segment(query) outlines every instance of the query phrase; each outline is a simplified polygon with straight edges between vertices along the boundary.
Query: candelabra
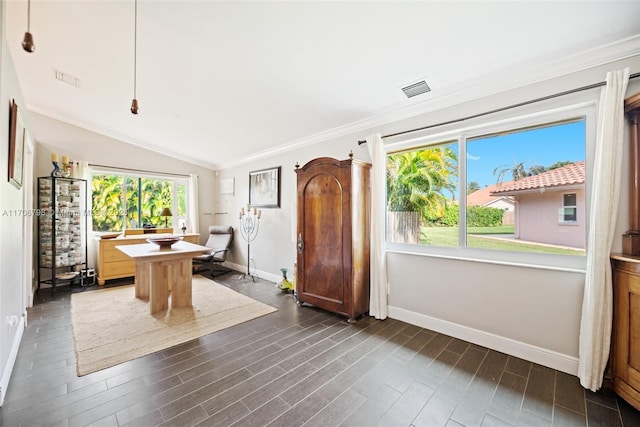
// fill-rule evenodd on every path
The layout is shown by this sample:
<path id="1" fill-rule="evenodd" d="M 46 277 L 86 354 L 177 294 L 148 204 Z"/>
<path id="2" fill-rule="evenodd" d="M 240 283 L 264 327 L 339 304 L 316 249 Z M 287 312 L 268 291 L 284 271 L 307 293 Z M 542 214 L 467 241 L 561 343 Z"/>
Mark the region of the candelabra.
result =
<path id="1" fill-rule="evenodd" d="M 241 208 L 239 215 L 240 223 L 240 233 L 242 237 L 247 243 L 247 273 L 239 276 L 239 280 L 245 277 L 251 277 L 252 281 L 255 282 L 255 277 L 250 272 L 250 264 L 251 260 L 250 253 L 250 246 L 252 241 L 254 241 L 257 236 L 259 229 L 259 224 L 261 216 L 261 211 L 254 208 L 252 211 L 248 203 L 246 213 L 244 208 Z"/>

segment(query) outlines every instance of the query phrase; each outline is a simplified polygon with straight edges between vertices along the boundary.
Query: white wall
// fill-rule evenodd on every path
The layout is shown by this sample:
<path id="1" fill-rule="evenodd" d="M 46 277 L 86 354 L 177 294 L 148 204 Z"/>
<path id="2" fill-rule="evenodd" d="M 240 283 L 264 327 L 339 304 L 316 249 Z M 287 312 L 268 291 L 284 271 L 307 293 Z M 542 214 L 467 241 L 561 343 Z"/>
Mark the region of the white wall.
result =
<path id="1" fill-rule="evenodd" d="M 430 328 L 571 373 L 577 372 L 578 341 L 584 279 L 582 272 L 512 266 L 492 263 L 438 258 L 422 255 L 388 252 L 387 263 L 391 292 L 389 298 L 391 316 Z M 282 165 L 282 209 L 264 210 L 260 234 L 250 249 L 262 276 L 277 278 L 281 267 L 291 268 L 295 260 L 295 245 L 291 238 L 292 221 L 291 204 L 296 202 L 294 163 L 303 164 L 317 157 L 325 156 L 344 159 L 352 149 L 356 159 L 370 161 L 366 148 L 356 142 L 375 132 L 386 134 L 408 130 L 463 117 L 603 81 L 607 71 L 631 67 L 631 73 L 640 71 L 640 55 L 630 59 L 593 68 L 471 102 L 467 102 L 411 118 L 392 122 L 354 134 L 324 141 L 245 165 L 219 171 L 219 177 L 232 177 L 236 179 L 236 195 L 225 199 L 229 211 L 235 213 L 248 201 L 248 171 Z M 625 164 L 620 212 L 614 250 L 621 251 L 621 235 L 626 231 L 628 206 L 626 198 L 629 166 Z M 237 238 L 230 259 L 240 265 L 246 264 L 246 244 Z M 215 218 L 218 223 L 238 223 L 237 215 Z M 640 82 L 636 80 L 629 85 L 629 95 L 640 91 Z M 585 96 L 597 99 L 598 88 Z"/>
<path id="2" fill-rule="evenodd" d="M 2 31 L 0 54 L 0 243 L 0 405 L 2 404 L 24 327 L 24 288 L 23 255 L 25 242 L 23 236 L 22 217 L 11 213 L 22 209 L 23 191 L 8 183 L 9 112 L 12 99 L 16 100 L 26 128 L 29 129 L 29 118 L 25 108 L 13 61 L 10 56 L 4 32 L 4 11 L 5 3 L 1 1 L 0 23 Z M 9 324 L 11 317 L 19 319 L 17 324 Z"/>

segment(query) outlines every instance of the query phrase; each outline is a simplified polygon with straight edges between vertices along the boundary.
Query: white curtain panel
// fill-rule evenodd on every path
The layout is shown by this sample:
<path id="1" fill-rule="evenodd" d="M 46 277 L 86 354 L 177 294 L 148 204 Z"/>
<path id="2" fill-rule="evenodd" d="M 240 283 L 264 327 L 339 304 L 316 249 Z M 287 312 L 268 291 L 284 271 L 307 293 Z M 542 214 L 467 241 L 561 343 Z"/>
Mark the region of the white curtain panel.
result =
<path id="1" fill-rule="evenodd" d="M 198 175 L 190 174 L 189 181 L 189 193 L 188 197 L 189 209 L 189 228 L 191 233 L 199 233 L 199 209 L 198 202 L 199 186 L 199 182 Z"/>
<path id="2" fill-rule="evenodd" d="M 388 315 L 388 294 L 389 288 L 386 268 L 385 243 L 385 226 L 386 160 L 383 143 L 380 134 L 375 134 L 366 139 L 369 153 L 372 161 L 371 178 L 371 209 L 370 258 L 370 305 L 369 314 L 377 319 L 385 319 Z"/>
<path id="3" fill-rule="evenodd" d="M 609 354 L 612 322 L 612 278 L 610 262 L 610 253 L 614 236 L 619 200 L 623 151 L 624 117 L 624 99 L 629 77 L 629 68 L 621 71 L 609 72 L 600 99 L 595 158 L 593 168 L 586 274 L 579 339 L 579 359 L 578 376 L 583 387 L 595 391 L 601 387 Z"/>

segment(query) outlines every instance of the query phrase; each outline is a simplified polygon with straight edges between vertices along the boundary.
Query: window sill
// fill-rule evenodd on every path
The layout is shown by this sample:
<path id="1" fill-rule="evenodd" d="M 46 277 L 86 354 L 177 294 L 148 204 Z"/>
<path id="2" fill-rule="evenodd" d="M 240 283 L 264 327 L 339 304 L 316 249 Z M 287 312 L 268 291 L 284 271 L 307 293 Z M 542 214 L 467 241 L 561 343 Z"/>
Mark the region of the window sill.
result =
<path id="1" fill-rule="evenodd" d="M 470 248 L 461 248 L 427 247 L 395 243 L 386 243 L 386 252 L 416 256 L 489 264 L 501 265 L 515 267 L 557 271 L 586 274 L 586 256 L 560 255 L 546 255 L 495 251 L 477 250 Z"/>

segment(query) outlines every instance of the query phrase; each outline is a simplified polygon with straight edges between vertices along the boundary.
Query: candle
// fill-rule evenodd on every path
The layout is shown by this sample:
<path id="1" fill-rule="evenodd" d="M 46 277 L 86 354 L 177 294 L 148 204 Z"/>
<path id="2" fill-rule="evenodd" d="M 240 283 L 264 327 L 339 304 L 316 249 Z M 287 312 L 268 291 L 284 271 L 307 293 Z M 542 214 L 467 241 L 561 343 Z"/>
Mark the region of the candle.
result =
<path id="1" fill-rule="evenodd" d="M 244 215 L 245 209 L 243 208 L 245 207 L 241 208 L 241 214 Z"/>
<path id="2" fill-rule="evenodd" d="M 51 161 L 53 162 L 57 162 L 58 160 L 58 155 L 56 154 L 52 154 L 51 157 Z"/>
<path id="3" fill-rule="evenodd" d="M 257 216 L 258 219 L 262 218 L 261 217 L 261 210 L 259 210 Z"/>
<path id="4" fill-rule="evenodd" d="M 240 212 L 239 217 L 239 219 L 242 219 L 243 214 L 241 213 L 243 212 Z"/>
<path id="5" fill-rule="evenodd" d="M 64 155 L 62 157 L 62 162 L 63 164 L 67 164 L 68 162 L 68 157 Z"/>
<path id="6" fill-rule="evenodd" d="M 256 215 L 257 215 L 257 208 L 254 208 L 253 214 Z"/>
<path id="7" fill-rule="evenodd" d="M 250 205 L 248 202 L 247 207 L 247 211 L 250 211 Z"/>

